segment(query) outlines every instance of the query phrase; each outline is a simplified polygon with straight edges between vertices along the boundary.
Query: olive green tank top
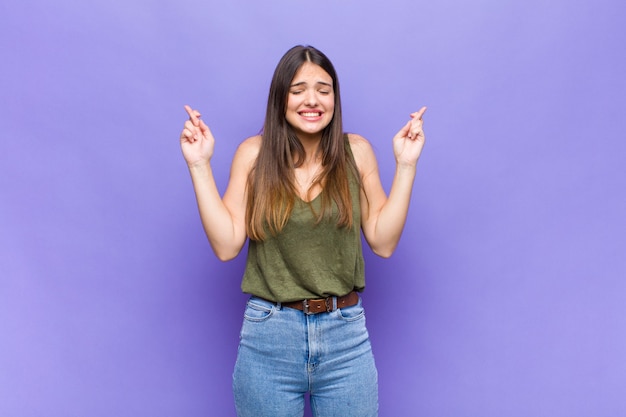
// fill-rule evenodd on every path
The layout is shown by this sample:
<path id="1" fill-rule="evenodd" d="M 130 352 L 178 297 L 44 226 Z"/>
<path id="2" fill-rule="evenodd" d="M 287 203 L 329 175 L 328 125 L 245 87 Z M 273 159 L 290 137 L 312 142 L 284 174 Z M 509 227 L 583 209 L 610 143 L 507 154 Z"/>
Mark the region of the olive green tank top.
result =
<path id="1" fill-rule="evenodd" d="M 306 299 L 345 295 L 353 290 L 361 291 L 365 288 L 364 269 L 360 230 L 360 190 L 354 175 L 349 173 L 349 183 L 353 215 L 353 226 L 349 228 L 337 226 L 337 207 L 333 202 L 332 217 L 324 219 L 316 225 L 316 216 L 310 208 L 309 203 L 318 214 L 321 209 L 321 193 L 308 203 L 297 197 L 289 220 L 281 232 L 275 236 L 269 234 L 264 241 L 249 241 L 246 267 L 241 287 L 244 292 L 275 302 L 286 302 Z"/>

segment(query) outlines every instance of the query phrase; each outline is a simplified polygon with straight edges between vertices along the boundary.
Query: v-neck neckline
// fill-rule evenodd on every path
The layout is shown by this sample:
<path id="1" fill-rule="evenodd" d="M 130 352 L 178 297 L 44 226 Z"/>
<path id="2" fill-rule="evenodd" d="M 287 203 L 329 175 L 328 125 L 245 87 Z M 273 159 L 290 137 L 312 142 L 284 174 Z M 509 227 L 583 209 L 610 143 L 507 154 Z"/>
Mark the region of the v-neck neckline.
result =
<path id="1" fill-rule="evenodd" d="M 298 193 L 297 197 L 300 201 L 306 204 L 311 204 L 317 200 L 321 195 L 324 191 L 323 187 L 311 200 L 308 201 L 304 200 Z"/>

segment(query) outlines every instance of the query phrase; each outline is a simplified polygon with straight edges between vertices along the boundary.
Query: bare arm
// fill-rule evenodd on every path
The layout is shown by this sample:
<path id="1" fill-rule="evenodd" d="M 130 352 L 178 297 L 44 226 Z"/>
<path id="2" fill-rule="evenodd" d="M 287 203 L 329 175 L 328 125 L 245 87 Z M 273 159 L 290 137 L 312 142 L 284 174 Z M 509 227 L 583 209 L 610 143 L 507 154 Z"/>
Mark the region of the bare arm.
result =
<path id="1" fill-rule="evenodd" d="M 245 225 L 246 185 L 248 174 L 256 158 L 260 141 L 259 137 L 250 138 L 242 143 L 237 150 L 233 160 L 228 187 L 222 198 L 219 194 L 213 174 L 210 162 L 213 155 L 214 139 L 207 125 L 201 120 L 198 112 L 186 106 L 189 117 L 181 134 L 181 147 L 191 175 L 201 220 L 206 234 L 212 248 L 218 258 L 224 261 L 236 257 L 245 243 L 247 235 Z"/>
<path id="2" fill-rule="evenodd" d="M 366 241 L 375 253 L 383 257 L 389 257 L 394 251 L 398 243 L 406 221 L 412 189 L 416 171 L 416 165 L 422 150 L 424 142 L 424 135 L 422 127 L 422 116 L 427 108 L 422 108 L 419 112 L 413 113 L 409 122 L 393 137 L 394 153 L 396 160 L 396 169 L 390 193 L 387 197 L 381 184 L 377 161 L 370 144 L 362 137 L 355 135 L 349 135 L 353 151 L 361 176 L 363 187 L 361 194 L 361 225 Z"/>

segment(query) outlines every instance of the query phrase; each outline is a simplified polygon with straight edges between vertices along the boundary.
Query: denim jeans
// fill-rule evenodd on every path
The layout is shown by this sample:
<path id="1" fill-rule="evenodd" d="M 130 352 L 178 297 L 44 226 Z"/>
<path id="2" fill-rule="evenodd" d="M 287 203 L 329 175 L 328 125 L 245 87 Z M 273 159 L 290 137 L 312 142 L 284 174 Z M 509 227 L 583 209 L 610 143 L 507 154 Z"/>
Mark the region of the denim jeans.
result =
<path id="1" fill-rule="evenodd" d="M 357 305 L 327 313 L 308 315 L 298 310 L 280 306 L 252 296 L 246 306 L 236 364 L 233 376 L 233 390 L 238 417 L 303 417 L 305 394 L 309 391 L 312 415 L 316 417 L 376 417 L 378 413 L 378 397 L 377 372 L 365 323 L 365 314 L 360 299 Z"/>

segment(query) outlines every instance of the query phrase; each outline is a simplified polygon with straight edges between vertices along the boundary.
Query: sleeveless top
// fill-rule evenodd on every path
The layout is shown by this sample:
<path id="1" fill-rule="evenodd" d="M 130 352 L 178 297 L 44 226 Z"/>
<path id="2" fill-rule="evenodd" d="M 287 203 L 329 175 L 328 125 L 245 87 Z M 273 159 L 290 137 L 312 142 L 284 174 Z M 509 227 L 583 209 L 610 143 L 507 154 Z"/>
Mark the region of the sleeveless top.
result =
<path id="1" fill-rule="evenodd" d="M 316 214 L 321 211 L 321 197 L 323 190 L 309 204 L 297 196 L 290 218 L 280 233 L 273 237 L 270 232 L 263 241 L 249 240 L 246 266 L 241 286 L 242 291 L 274 302 L 286 302 L 307 299 L 325 298 L 331 296 L 342 296 L 354 290 L 361 291 L 365 288 L 364 271 L 364 262 L 362 253 L 360 227 L 360 191 L 359 186 L 353 174 L 349 172 L 349 185 L 352 204 L 353 224 L 351 228 L 337 226 L 337 208 L 335 203 L 332 204 L 332 216 L 327 216 L 316 225 Z M 348 143 L 346 147 L 350 157 L 352 156 Z"/>

